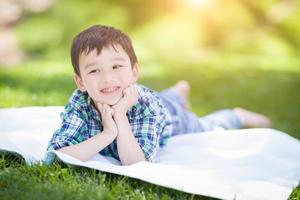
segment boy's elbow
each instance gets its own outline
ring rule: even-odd
[[[126,166],[134,164],[139,162],[146,161],[147,161],[145,157],[142,158],[133,160],[127,160],[121,161],[122,165]]]
[[[57,149],[57,151],[62,152],[60,153],[66,154],[83,162],[85,162],[89,160],[90,158],[87,157],[83,155],[78,154],[80,155],[74,153],[74,152],[69,151],[69,149],[68,149],[64,147],[64,148]]]

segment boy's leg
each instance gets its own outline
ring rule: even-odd
[[[222,109],[224,110],[220,110],[199,118],[199,121],[204,132],[205,131],[211,131],[215,129],[221,128],[226,129],[239,129],[243,127],[242,123],[239,117],[230,109]]]
[[[267,117],[261,114],[249,111],[238,107],[233,109],[233,112],[239,117],[244,128],[254,128],[256,127],[269,128],[273,125],[272,124],[271,120]]]
[[[189,93],[189,85],[184,86],[185,82],[179,81],[178,83],[171,87],[163,91],[158,93],[159,95],[162,99],[166,107],[169,111],[172,116],[173,130],[172,135],[176,135],[181,134],[195,132],[201,132],[202,128],[201,130],[200,124],[198,118],[195,114],[191,112],[186,109],[187,97]]]
[[[233,108],[235,109],[230,110],[232,109],[221,110],[205,116],[201,118],[199,118],[200,123],[206,132],[214,129],[217,128],[231,129],[248,128],[259,128],[257,127],[267,128],[271,127],[271,120],[265,116],[261,114],[256,113],[240,108]]]
[[[187,111],[188,105],[188,99],[190,87],[187,81],[180,81],[173,86],[159,93],[164,100],[168,109],[177,123],[175,134],[179,134],[195,132],[200,132],[209,131],[213,130],[217,128],[232,129],[246,128],[255,127],[271,127],[271,121],[266,117],[260,114],[251,112],[244,109],[240,108],[221,110],[200,118],[198,118],[194,113]]]
[[[183,80],[179,81],[174,85],[167,89],[159,93],[162,95],[170,99],[176,100],[176,102],[180,104],[184,109],[188,110],[192,109],[191,108],[188,98],[189,98],[190,89],[190,85],[187,81]]]

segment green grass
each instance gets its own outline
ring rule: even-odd
[[[69,168],[60,162],[50,166],[42,166],[38,165],[30,166],[25,165],[21,159],[8,155],[2,155],[0,158],[0,195],[1,199],[73,199],[71,200],[78,199],[214,199],[212,198],[206,198],[199,196],[192,195],[161,187],[147,183],[141,181],[106,173],[103,173],[95,170],[84,168]]]
[[[238,106],[268,115],[272,119],[274,127],[300,139],[300,91],[300,68],[295,59],[279,60],[279,58],[251,58],[247,56],[236,56],[220,55],[215,57],[205,59],[201,61],[195,60],[186,62],[179,60],[157,60],[155,64],[141,60],[141,73],[140,82],[157,90],[161,90],[173,84],[180,79],[186,79],[192,84],[191,101],[193,111],[200,115],[204,115],[221,108],[230,108]],[[52,166],[27,166],[18,158],[12,156],[1,154],[0,159],[0,199],[7,199],[145,199],[211,199],[209,198],[185,193],[157,186],[133,179],[83,168],[69,168],[63,164],[57,163]],[[16,107],[38,105],[44,106],[49,105],[64,105],[75,87],[72,78],[72,70],[68,61],[62,60],[38,59],[29,61],[18,67],[9,69],[0,68],[0,92],[1,96],[0,107]],[[290,199],[300,199],[300,190],[299,185],[291,194]],[[275,62],[268,65],[270,59]]]

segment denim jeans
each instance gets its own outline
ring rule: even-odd
[[[167,89],[157,94],[162,98],[162,99],[166,107],[172,115],[172,119],[173,129],[172,136],[176,135],[188,133],[197,133],[202,132],[211,131],[218,128],[229,129],[237,129],[241,128],[241,122],[237,115],[230,109],[223,109],[212,113],[202,117],[197,116],[195,113],[188,111],[184,108],[184,99],[170,89]]]

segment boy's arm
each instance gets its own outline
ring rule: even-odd
[[[86,161],[96,154],[111,143],[112,143],[116,136],[117,135],[108,131],[104,130],[102,133],[98,133],[98,134],[80,143],[73,145],[64,147],[57,150],[63,153],[67,154],[78,159],[82,161]]]
[[[138,99],[138,92],[136,86],[132,84],[123,91],[124,95],[120,101],[112,107],[114,109],[114,113],[113,117],[118,129],[117,141],[117,145],[118,153],[120,160],[123,165],[127,165],[135,163],[141,161],[145,161],[145,155],[136,139],[133,134],[126,114],[128,109],[136,103]]]
[[[96,135],[80,143],[60,148],[58,151],[65,153],[78,159],[82,161],[86,161],[90,159],[92,156],[96,154],[111,143],[113,142],[117,135],[118,134],[117,127],[112,117],[113,115],[113,110],[107,105],[103,105],[105,106],[100,105],[98,107],[102,117],[103,121],[104,130]],[[68,120],[75,121],[77,121],[72,118]],[[73,127],[73,123],[69,126]]]
[[[125,112],[125,114],[116,114],[114,117],[116,123],[119,131],[118,133],[117,140],[116,139],[117,143],[118,154],[122,164],[124,165],[128,165],[141,161],[146,161],[144,154],[144,153],[141,148],[133,134],[127,117]]]

